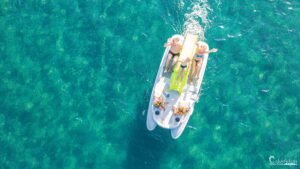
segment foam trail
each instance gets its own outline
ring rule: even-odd
[[[208,0],[176,0],[174,1],[163,1],[167,14],[165,16],[165,21],[172,27],[175,32],[181,34],[190,33],[199,35],[201,41],[205,39],[204,33],[209,26],[210,22],[210,20],[208,19],[208,15],[209,11],[212,11],[209,5],[208,4]]]
[[[211,10],[208,4],[207,0],[199,0],[201,1],[192,2],[191,5],[193,7],[189,7],[188,10],[191,11],[185,14],[184,29],[184,33],[190,33],[199,35],[199,39],[202,40],[206,39],[205,38],[204,34],[206,29],[209,27],[210,21],[208,18],[208,11]]]

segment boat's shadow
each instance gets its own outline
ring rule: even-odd
[[[138,103],[135,114],[136,114],[135,123],[131,124],[132,132],[128,135],[129,139],[127,152],[127,156],[125,160],[124,169],[156,169],[160,168],[160,163],[162,158],[164,158],[165,152],[174,142],[171,138],[170,131],[163,130],[158,127],[152,132],[148,131],[146,127],[146,119],[147,115],[148,103],[150,96],[149,92],[145,92],[144,98]]]

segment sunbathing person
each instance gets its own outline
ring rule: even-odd
[[[154,97],[154,101],[153,104],[156,108],[160,108],[164,110],[165,110],[165,105],[166,107],[167,102],[164,101],[162,97]]]
[[[180,64],[180,68],[178,69],[180,69],[178,74],[177,77],[177,81],[180,77],[181,81],[183,79],[186,72],[190,67],[190,60],[188,57],[187,59],[183,61],[178,61],[182,64]]]
[[[197,44],[197,48],[196,55],[194,57],[192,65],[192,69],[191,78],[195,78],[197,79],[199,78],[199,74],[201,66],[203,59],[204,54],[207,54],[219,51],[215,48],[212,49],[207,51],[207,45],[198,42]]]
[[[178,35],[170,38],[168,40],[164,45],[164,47],[171,47],[169,51],[166,63],[164,67],[164,73],[165,71],[170,72],[173,68],[175,64],[176,64],[178,59],[180,55],[180,52],[182,48],[183,43],[181,38],[182,37]],[[169,65],[170,63],[171,61],[171,66]]]
[[[173,106],[173,111],[175,115],[186,115],[190,109],[189,107],[185,106],[178,106],[178,108],[174,107]]]

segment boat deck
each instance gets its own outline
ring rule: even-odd
[[[155,120],[158,125],[164,128],[169,128],[169,129],[178,127],[179,124],[184,120],[186,115],[175,115],[173,111],[173,106],[177,107],[179,103],[183,103],[187,105],[189,107],[193,107],[195,102],[198,98],[198,95],[196,87],[192,81],[190,84],[185,85],[184,91],[181,95],[177,92],[172,90],[169,90],[170,80],[170,73],[164,73],[162,77],[164,81],[164,85],[162,93],[163,98],[167,103],[164,110],[159,109],[153,106],[153,112],[155,112],[153,115],[153,119]],[[161,87],[163,86],[158,86]]]
[[[147,118],[147,128],[151,131],[155,129],[157,125],[163,128],[171,129],[172,138],[177,139],[182,133],[188,121],[194,110],[194,106],[196,102],[198,102],[199,97],[200,89],[208,58],[208,54],[204,54],[203,60],[199,74],[199,79],[196,79],[191,82],[187,79],[182,79],[177,82],[177,78],[178,74],[173,74],[178,72],[181,69],[178,69],[179,65],[177,65],[177,68],[174,73],[164,73],[163,68],[166,62],[170,47],[166,48],[156,77],[149,104]],[[155,97],[162,97],[167,103],[164,110],[160,108],[154,107],[153,102]],[[188,113],[184,115],[175,115],[173,111],[173,107],[177,108],[181,105],[186,106],[190,108]],[[181,51],[181,57],[186,57],[192,58],[195,52],[193,48],[188,47]],[[194,44],[194,42],[186,45],[190,46]],[[189,71],[186,75],[189,76]],[[192,67],[190,65],[189,69]],[[191,52],[193,49],[194,52]]]

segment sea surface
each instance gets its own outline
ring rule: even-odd
[[[1,0],[0,5],[0,169],[263,169],[300,168],[300,0],[294,0],[126,0]],[[172,139],[169,131],[158,128],[151,132],[146,129],[146,115],[151,92],[164,49],[163,43],[174,34],[183,34],[187,32],[195,33],[212,48],[219,48],[218,52],[210,55],[202,87],[200,100],[182,136],[177,140]],[[293,166],[281,165],[284,160],[298,164]]]

